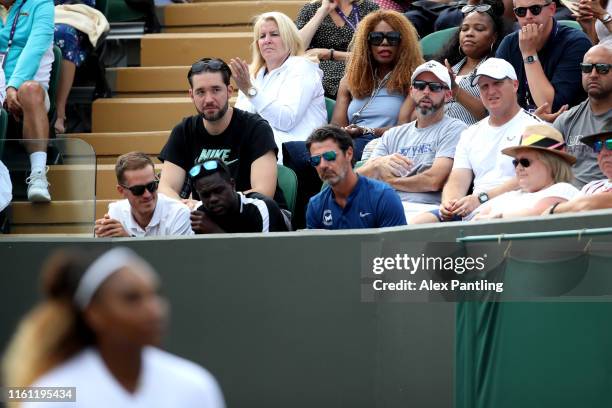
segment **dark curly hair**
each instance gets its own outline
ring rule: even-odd
[[[496,40],[491,50],[486,57],[494,57],[497,49],[500,43],[505,36],[511,32],[512,25],[503,17],[505,8],[502,0],[483,0],[480,4],[487,4],[491,6],[491,8],[485,12],[491,19],[493,23],[493,27],[494,31],[497,36]],[[460,44],[459,40],[461,29],[460,27],[451,38],[447,44],[440,53],[433,57],[434,59],[444,64],[444,60],[448,59],[451,67],[463,59],[465,55],[460,50]]]

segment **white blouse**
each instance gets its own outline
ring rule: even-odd
[[[323,74],[318,65],[304,57],[294,56],[288,58],[281,66],[267,73],[265,67],[261,68],[252,82],[253,86],[257,89],[257,95],[249,98],[240,91],[235,107],[239,109],[258,114],[268,121],[273,130],[277,146],[279,150],[279,162],[282,163],[282,143],[290,141],[305,141],[313,130],[327,123],[327,117],[322,80]]]

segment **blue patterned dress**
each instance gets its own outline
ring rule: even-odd
[[[54,42],[61,50],[63,58],[73,63],[78,67],[84,62],[87,56],[92,49],[92,46],[88,39],[87,35],[71,26],[64,24],[55,24],[54,38]],[[83,0],[80,2],[95,9],[95,0]],[[64,4],[73,4],[75,1],[55,0],[55,5]]]

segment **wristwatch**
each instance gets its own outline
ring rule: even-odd
[[[539,60],[537,55],[531,55],[529,56],[528,56],[523,59],[524,63],[529,64],[535,63],[535,62]]]
[[[612,15],[609,14],[611,13],[606,13],[602,16],[601,20],[605,25],[611,21],[612,21]]]
[[[480,203],[481,204],[483,204],[489,200],[489,197],[487,193],[486,192],[482,192],[477,195],[479,196],[477,196]]]
[[[250,97],[254,97],[256,96],[258,92],[256,88],[254,87],[250,87],[247,91],[247,96]]]

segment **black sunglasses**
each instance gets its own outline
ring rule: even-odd
[[[418,89],[416,90],[422,91],[427,87],[429,87],[430,91],[436,93],[442,91],[443,89],[447,89],[446,85],[443,84],[439,82],[429,82],[421,80],[415,80],[412,84],[413,88]]]
[[[468,14],[474,11],[481,13],[485,12],[491,9],[491,5],[487,4],[484,4],[480,5],[467,5],[462,8],[461,11],[464,14]]]
[[[612,66],[612,64],[600,63],[590,64],[592,63],[580,63],[580,66],[582,73],[589,74],[592,72],[593,68],[595,68],[597,73],[603,75],[607,74]]]
[[[543,8],[551,4],[551,2],[548,2],[542,5],[534,5],[527,7],[518,7],[513,9],[514,12],[516,16],[521,17],[525,17],[527,13],[527,9],[528,10],[530,11],[532,15],[536,16],[540,14]]]
[[[593,143],[593,149],[595,153],[598,153],[603,149],[604,145],[606,149],[612,151],[612,139],[611,139],[604,140],[599,140]]]
[[[151,193],[157,192],[159,180],[156,179],[151,182],[144,185],[136,185],[132,186],[120,185],[124,188],[128,189],[132,194],[136,196],[140,196],[144,194],[145,190],[145,189]]]
[[[337,157],[337,155],[335,151],[328,151],[321,154],[312,156],[309,158],[309,162],[313,167],[317,167],[321,162],[321,158],[323,158],[327,161],[335,161]]]
[[[231,72],[229,68],[225,62],[219,59],[211,58],[205,58],[197,62],[192,65],[190,70],[192,74],[197,74],[207,70],[214,71],[224,71]]]
[[[525,158],[520,158],[522,159],[516,159],[512,160],[512,164],[513,164],[515,168],[520,164],[522,167],[527,168],[530,166],[531,162],[529,159]]]
[[[368,35],[368,43],[372,45],[376,45],[377,46],[382,44],[385,38],[387,39],[388,45],[393,46],[397,46],[401,41],[401,32],[392,31],[390,32],[370,32]]]
[[[214,173],[221,168],[220,163],[216,160],[208,160],[201,163],[197,164],[189,170],[189,174],[190,178],[194,179],[200,176],[209,175]]]

